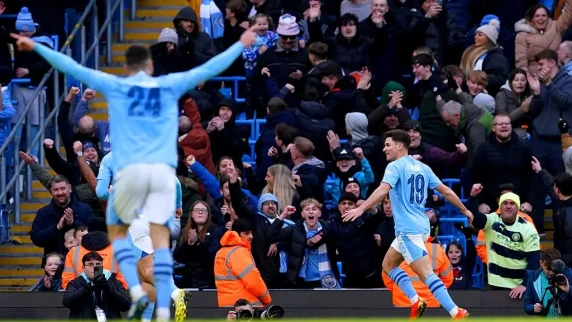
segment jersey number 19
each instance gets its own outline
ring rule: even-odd
[[[407,183],[410,187],[410,196],[409,200],[410,204],[416,203],[421,206],[425,197],[425,179],[423,175],[419,174],[412,174],[410,178],[408,179]]]

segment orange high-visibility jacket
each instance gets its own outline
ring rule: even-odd
[[[70,250],[66,256],[65,265],[62,275],[62,285],[63,289],[66,289],[69,282],[78,277],[83,271],[82,257],[91,251],[81,246],[76,246]],[[119,271],[119,266],[114,259],[112,244],[103,249],[96,252],[103,258],[102,268],[117,274],[116,278],[127,290],[129,288],[123,276]]]
[[[478,233],[476,247],[477,254],[485,265],[488,264],[487,246],[486,245],[485,234],[483,230],[480,230]],[[525,220],[530,223],[534,226],[534,223],[532,218],[527,214],[519,211],[518,215]],[[495,212],[500,215],[500,209]]]
[[[451,264],[443,249],[439,244],[434,244],[429,241],[424,244],[427,249],[429,258],[432,265],[433,272],[438,276],[448,289],[453,283],[454,276]],[[399,267],[405,271],[409,277],[414,288],[418,295],[426,301],[428,307],[440,307],[440,304],[428,288],[413,271],[408,264],[404,260]],[[385,273],[382,273],[383,280],[385,285],[392,294],[392,301],[395,307],[412,307],[409,299],[403,292]]]
[[[245,299],[250,302],[252,306],[258,307],[267,305],[271,303],[271,298],[267,287],[255,265],[251,252],[251,243],[242,238],[235,231],[227,231],[220,240],[222,248],[217,253],[215,258],[214,269],[215,281],[219,307],[224,307],[233,306],[238,299]]]

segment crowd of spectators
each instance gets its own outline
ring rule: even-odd
[[[522,297],[527,289],[527,271],[539,270],[539,262],[560,259],[572,266],[572,140],[568,124],[572,119],[572,41],[572,0],[548,1],[501,0],[489,2],[417,0],[287,0],[215,1],[225,18],[224,33],[218,37],[199,28],[204,18],[190,6],[182,8],[173,20],[173,27],[162,30],[152,48],[156,76],[187,70],[203,63],[237,40],[249,25],[259,26],[257,40],[223,75],[246,77],[246,82],[238,88],[238,96],[247,98],[243,103],[224,95],[219,82],[203,83],[180,100],[178,177],[184,194],[180,236],[176,236],[174,250],[179,288],[219,288],[219,305],[231,305],[242,297],[253,303],[269,303],[266,288],[395,288],[382,271],[381,260],[395,236],[389,197],[356,222],[342,222],[340,213],[358,207],[382,180],[387,163],[383,151],[385,131],[399,129],[410,134],[410,156],[429,165],[440,178],[461,178],[456,188],[478,212],[489,216],[486,225],[455,225],[460,240],[439,245],[441,210],[447,208],[438,192],[427,191],[426,213],[432,225],[432,238],[426,242],[436,272],[450,288],[472,289],[472,271],[479,260],[489,269],[488,288],[505,289],[512,298]],[[95,255],[109,252],[109,243],[103,243],[106,191],[95,191],[98,173],[107,171],[104,156],[112,150],[108,121],[94,121],[89,115],[89,102],[97,93],[72,87],[61,106],[57,122],[67,157],[61,158],[51,138],[43,142],[46,159],[58,176],[52,177],[32,155],[20,154],[54,199],[38,212],[30,233],[34,244],[44,248],[46,276],[38,283],[37,290],[59,290],[55,268],[67,254],[62,287],[81,288],[90,274],[77,281],[80,266],[109,260]],[[245,267],[253,260],[265,286],[251,276],[246,288],[224,279],[229,260]],[[540,261],[529,254],[539,251],[538,239],[545,237],[545,208],[553,208],[554,250]],[[111,292],[119,311],[125,303],[121,280],[112,263],[102,264],[112,277],[107,286],[97,286]],[[244,118],[266,119],[257,139],[252,141],[250,128],[239,121]],[[65,301],[74,313],[74,295],[68,295]],[[394,304],[405,305],[401,296],[394,291]],[[243,159],[253,148],[255,159]],[[534,306],[526,311],[541,314]],[[82,239],[77,233],[90,230]]]

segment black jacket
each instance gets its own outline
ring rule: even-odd
[[[300,220],[294,225],[282,228],[280,235],[279,249],[284,251],[288,254],[286,278],[286,281],[289,286],[293,286],[298,282],[300,270],[305,259],[307,244],[306,231],[304,225],[304,221]],[[327,243],[328,251],[328,257],[330,261],[330,265],[333,273],[339,280],[339,273],[336,261],[336,252],[335,243]],[[320,221],[323,227],[327,226],[327,221]]]
[[[130,294],[117,279],[115,273],[111,273],[108,279],[109,290],[104,290],[91,287],[88,283],[84,274],[71,281],[68,285],[62,301],[63,305],[70,310],[69,320],[97,320],[95,309],[96,306],[103,309],[108,320],[122,319],[121,313],[129,310],[131,303]]]
[[[293,174],[299,175],[301,179],[302,184],[307,186],[316,200],[323,204],[324,202],[324,185],[328,175],[328,171],[325,167],[324,163],[316,159],[311,159],[317,161],[315,164],[311,163],[306,163],[299,166],[292,169]],[[327,217],[323,211],[323,218]]]
[[[311,101],[302,101],[297,109],[294,109],[294,114],[296,125],[299,131],[299,135],[312,141],[315,147],[314,154],[317,158],[326,162],[332,159],[332,155],[330,151],[329,144],[327,140],[327,132],[335,129],[335,123],[329,116],[327,112],[327,108],[323,105],[317,102]]]
[[[527,202],[532,204],[534,193],[533,184],[535,175],[531,166],[532,154],[532,150],[528,143],[519,139],[518,135],[513,132],[509,141],[501,144],[496,138],[495,134],[491,133],[487,141],[481,143],[475,154],[474,160],[471,173],[472,177],[472,183],[481,183],[483,186],[483,191],[479,194],[478,199],[479,204],[486,203],[493,210],[498,208],[498,204],[497,199],[499,196],[498,188],[501,184],[510,183],[514,185],[515,193],[521,197],[521,203]]]
[[[185,269],[182,275],[182,281],[179,286],[182,288],[188,288],[211,289],[215,288],[214,277],[214,259],[218,250],[221,248],[220,241],[226,230],[224,227],[218,227],[212,224],[208,229],[204,241],[198,241],[193,245],[189,245],[186,240],[179,243],[173,254],[173,258],[178,262],[185,265]]]
[[[39,209],[33,221],[30,236],[32,241],[36,246],[44,249],[44,254],[48,254],[52,252],[56,252],[62,254],[67,254],[67,250],[64,244],[64,235],[67,230],[83,226],[87,226],[91,224],[94,218],[93,210],[87,204],[80,202],[72,195],[70,203],[65,207],[61,207],[56,204],[53,199],[49,204]],[[57,226],[60,220],[63,217],[65,208],[72,208],[75,222],[70,226],[65,226],[62,230],[58,230]]]
[[[279,256],[267,256],[270,245],[277,243],[282,225],[281,220],[275,220],[271,224],[266,216],[260,214],[249,206],[249,199],[241,190],[240,183],[238,182],[233,184],[229,182],[229,187],[232,207],[239,218],[245,219],[251,222],[253,226],[252,255],[264,281],[269,289],[279,287],[281,283],[279,275],[280,261]]]
[[[172,73],[186,71],[181,67],[185,64],[183,56],[177,47],[172,51],[168,52],[166,45],[168,43],[162,42],[164,43],[158,43],[149,47],[152,54],[154,69],[153,77],[156,77]]]
[[[503,49],[499,47],[494,47],[488,51],[482,65],[482,70],[487,74],[488,82],[486,89],[490,95],[494,98],[499,91],[501,87],[505,84],[510,74],[509,63],[506,57],[503,52]]]
[[[25,68],[29,70],[29,74],[22,78],[29,78],[31,85],[35,86],[39,85],[39,84],[45,75],[51,68],[45,59],[35,52],[34,51],[28,52],[24,52],[16,50],[14,52],[14,65],[13,69],[15,73],[17,69],[21,68]],[[51,47],[48,43],[39,41],[44,45]],[[46,85],[51,85],[51,83],[47,82]]]
[[[181,9],[173,20],[173,23],[178,35],[178,47],[184,58],[183,61],[185,62],[184,66],[179,66],[184,70],[189,70],[192,68],[203,64],[216,55],[217,53],[215,46],[209,35],[200,31],[199,32],[197,14],[190,6],[186,6]],[[192,33],[190,34],[185,33],[179,26],[179,20],[188,20],[194,23],[195,27]]]

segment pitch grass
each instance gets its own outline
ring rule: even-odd
[[[304,322],[375,322],[379,321],[388,322],[410,322],[411,320],[407,318],[364,318],[360,317],[352,318],[307,318],[285,317],[284,320]],[[466,319],[471,322],[475,321],[480,322],[503,322],[516,321],[523,318],[525,316],[503,317],[472,317],[470,316]],[[417,320],[424,321],[432,321],[436,322],[445,321],[451,321],[451,317],[423,317]],[[188,318],[184,321],[193,322],[200,322],[227,321],[223,318],[219,319],[198,319]],[[34,320],[16,320],[19,322],[60,322],[63,320],[43,320],[38,319]],[[109,322],[124,322],[127,320],[106,320]],[[14,320],[0,320],[2,322],[7,321],[14,322]],[[262,321],[261,319],[256,321]]]

